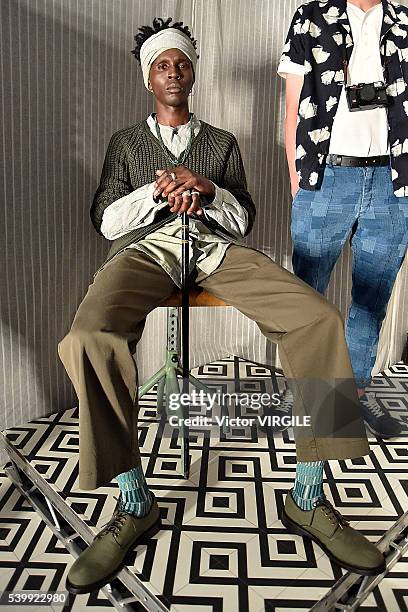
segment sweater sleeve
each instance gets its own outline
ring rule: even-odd
[[[247,211],[228,190],[221,188],[214,184],[215,188],[215,195],[213,201],[203,207],[203,213],[206,220],[210,219],[218,225],[230,235],[239,239],[245,236],[248,225],[248,215]]]
[[[247,212],[247,219],[248,223],[244,235],[247,236],[252,229],[256,214],[256,210],[252,198],[247,189],[247,184],[245,172],[239,146],[235,136],[233,136],[229,153],[226,160],[225,169],[222,184],[218,186],[228,191]]]
[[[90,213],[91,219],[94,226],[98,233],[102,235],[101,228],[103,214],[106,208],[112,203],[133,191],[129,175],[128,162],[124,136],[119,131],[111,137],[105,157],[99,185],[94,197]]]

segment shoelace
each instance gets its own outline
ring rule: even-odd
[[[337,509],[333,507],[330,501],[326,499],[319,501],[316,507],[323,507],[323,510],[326,516],[330,518],[330,522],[334,525],[334,524],[338,523],[343,530],[343,527],[349,525],[349,523],[340,513]]]
[[[117,536],[127,517],[127,513],[123,511],[123,507],[122,503],[119,498],[113,497],[117,500],[117,504],[112,517],[99,533],[96,535],[95,540],[106,535],[111,532],[113,536],[118,544],[120,545],[118,541],[116,536]]]
[[[368,399],[361,398],[361,400],[364,405],[369,411],[373,415],[378,418],[384,415],[384,411],[378,403],[375,398],[375,395],[372,393],[368,393],[364,396]]]

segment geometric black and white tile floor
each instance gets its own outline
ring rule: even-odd
[[[292,611],[309,610],[343,574],[314,543],[287,532],[279,520],[285,494],[292,487],[295,471],[295,445],[290,431],[270,436],[256,430],[252,436],[237,435],[233,440],[208,432],[197,435],[190,429],[191,466],[189,480],[180,475],[180,449],[176,439],[156,437],[157,417],[155,407],[155,393],[151,392],[140,402],[140,446],[143,466],[149,486],[155,493],[161,512],[163,528],[147,545],[137,547],[132,558],[132,571],[174,612],[204,612],[216,610],[228,612]],[[408,367],[399,363],[374,379],[373,386],[378,398],[405,426],[405,435],[388,443],[370,436],[371,454],[358,460],[327,462],[325,491],[345,518],[375,543],[408,507]],[[0,475],[0,590],[18,590],[31,589],[65,591],[65,578],[73,559],[2,471]],[[7,437],[89,526],[96,533],[112,514],[118,489],[115,481],[94,491],[81,491],[78,486],[78,410],[74,408],[7,430]],[[283,386],[283,378],[255,365],[236,359],[228,359],[199,368],[195,373],[199,378],[211,378],[217,389],[230,392],[229,381],[235,380],[240,392],[276,391]],[[408,558],[403,558],[391,571],[359,609],[364,610],[408,611]],[[102,592],[72,597],[66,610],[104,609],[112,607]]]

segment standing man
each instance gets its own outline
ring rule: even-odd
[[[79,484],[82,489],[94,489],[116,478],[121,494],[112,519],[74,563],[67,576],[67,588],[76,593],[90,592],[108,582],[123,565],[127,551],[160,528],[159,510],[154,493],[149,489],[142,469],[138,440],[137,370],[132,355],[141,336],[147,314],[162,303],[179,284],[182,235],[180,212],[191,214],[191,265],[198,285],[238,309],[257,323],[267,338],[279,344],[284,374],[293,381],[298,394],[294,416],[308,417],[309,425],[295,430],[299,472],[292,492],[287,495],[282,520],[287,527],[316,541],[331,558],[341,566],[363,574],[381,573],[385,567],[383,554],[359,532],[352,529],[324,495],[322,459],[356,458],[369,452],[340,313],[319,294],[260,252],[237,244],[250,231],[256,211],[247,187],[245,173],[236,137],[201,120],[189,112],[189,96],[195,77],[197,60],[196,43],[184,24],[155,19],[152,27],[144,26],[136,37],[135,57],[140,61],[145,87],[153,94],[155,111],[147,119],[113,134],[107,151],[100,181],[90,215],[97,231],[113,242],[106,262],[98,271],[76,313],[71,329],[59,345],[59,354],[78,394],[80,411]]]
[[[350,234],[353,257],[352,300],[347,319],[346,336],[365,421],[371,431],[383,438],[397,436],[401,430],[400,423],[378,404],[373,393],[366,393],[375,361],[380,329],[396,277],[404,258],[408,242],[408,9],[387,0],[314,0],[296,9],[277,72],[286,79],[286,147],[293,200],[291,231],[294,244],[293,267],[296,274],[323,295],[328,285],[332,270]]]

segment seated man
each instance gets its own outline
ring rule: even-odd
[[[331,558],[344,567],[363,574],[374,574],[384,570],[384,557],[373,544],[349,526],[323,495],[322,470],[316,475],[315,467],[322,460],[356,458],[369,452],[344,335],[344,323],[338,311],[310,287],[257,250],[237,244],[250,231],[256,213],[248,190],[238,143],[232,134],[205,123],[189,112],[188,97],[194,81],[197,60],[196,43],[184,24],[154,19],[153,28],[144,26],[136,37],[135,55],[141,64],[145,85],[154,95],[156,113],[139,123],[114,134],[109,145],[99,185],[90,214],[97,230],[113,242],[106,262],[97,272],[75,316],[70,332],[59,344],[59,354],[78,394],[80,411],[80,459],[79,484],[82,489],[94,489],[116,478],[121,494],[111,521],[72,565],[66,585],[74,593],[90,592],[108,582],[122,566],[127,551],[160,528],[159,509],[153,492],[149,490],[142,471],[138,442],[137,370],[132,355],[141,336],[146,315],[163,302],[179,284],[181,251],[181,213],[187,210],[191,218],[191,264],[197,285],[232,305],[257,323],[265,337],[278,343],[284,374],[294,381],[297,393],[294,415],[310,417],[311,426],[295,429],[298,465],[295,489],[287,495],[282,522],[292,530],[315,540]]]

